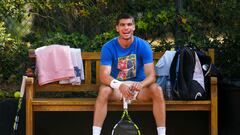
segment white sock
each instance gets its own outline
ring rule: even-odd
[[[93,135],[100,135],[102,127],[101,129],[101,127],[93,126],[92,131],[93,129]]]
[[[158,135],[166,135],[166,127],[157,127],[157,129]]]

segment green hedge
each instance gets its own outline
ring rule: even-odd
[[[2,87],[12,89],[11,87],[19,88],[21,77],[26,69],[27,61],[27,50],[30,48],[36,48],[44,45],[57,44],[64,44],[80,48],[84,51],[99,51],[104,43],[116,35],[115,28],[115,19],[117,15],[123,12],[128,12],[134,15],[136,19],[136,29],[135,34],[145,39],[151,43],[155,51],[162,51],[174,47],[176,42],[181,46],[191,43],[195,44],[200,48],[204,50],[210,47],[216,49],[216,65],[224,77],[229,79],[234,78],[239,78],[240,59],[239,38],[240,29],[239,24],[240,4],[235,0],[222,1],[206,0],[190,0],[192,1],[182,0],[183,4],[181,9],[177,13],[175,0],[166,1],[164,0],[158,0],[144,1],[146,0],[113,1],[99,0],[101,1],[88,0],[77,2],[75,0],[61,1],[57,2],[53,0],[47,1],[31,0],[31,2],[26,2],[22,0],[11,2],[7,0],[0,1],[0,56],[1,63],[0,72],[0,80]]]

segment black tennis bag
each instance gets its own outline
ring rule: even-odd
[[[195,51],[197,55],[198,54],[195,50],[189,47],[184,47],[181,49],[177,50],[176,55],[175,55],[171,64],[170,71],[170,78],[172,87],[172,91],[173,99],[178,100],[193,100],[206,99],[207,95],[207,93],[204,87],[202,87],[198,81],[193,79],[196,61],[195,55]],[[201,61],[199,57],[198,57],[200,61]],[[205,74],[205,72],[202,73]]]

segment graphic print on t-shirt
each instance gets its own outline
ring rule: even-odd
[[[118,69],[120,70],[117,77],[118,80],[126,80],[131,78],[136,77],[136,54],[130,54],[130,55],[122,57],[119,57],[118,60]]]

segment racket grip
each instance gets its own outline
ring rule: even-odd
[[[128,109],[128,104],[132,101],[130,100],[129,100],[124,97],[123,98],[123,107],[124,109]]]
[[[25,87],[27,76],[23,76],[22,78],[22,82],[20,92],[20,97],[23,97],[25,89]]]

